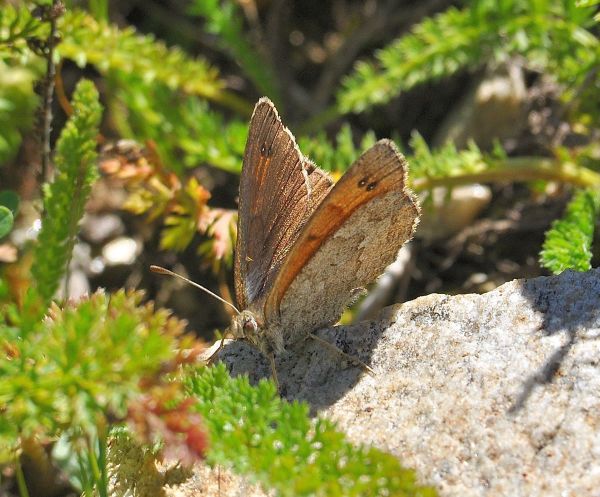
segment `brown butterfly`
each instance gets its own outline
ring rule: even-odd
[[[302,155],[291,132],[283,125],[275,107],[269,99],[261,98],[256,106],[251,120],[240,182],[238,232],[235,259],[235,287],[238,304],[244,310],[234,318],[231,329],[233,337],[246,339],[269,357],[317,330],[336,323],[356,289],[373,281],[395,259],[400,248],[412,236],[418,220],[419,209],[416,201],[406,186],[406,162],[391,141],[383,140],[378,142],[358,159],[334,186],[328,176]]]
[[[420,210],[417,201],[406,185],[407,163],[391,140],[381,140],[361,155],[334,186],[327,174],[302,155],[291,132],[284,126],[272,102],[263,96],[256,105],[251,119],[240,181],[238,231],[234,273],[236,297],[241,310],[233,319],[230,331],[234,338],[247,340],[269,358],[275,379],[274,357],[288,346],[308,337],[323,341],[312,332],[336,323],[357,290],[376,279],[395,258],[402,245],[411,238],[418,222]]]

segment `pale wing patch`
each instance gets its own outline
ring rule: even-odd
[[[418,209],[411,195],[403,191],[391,191],[381,197],[377,198],[358,208],[338,230],[324,242],[291,283],[281,303],[278,324],[288,344],[315,330],[333,324],[338,320],[351,297],[354,289],[371,283],[382,273],[386,266],[394,261],[401,246],[411,238],[418,220]]]

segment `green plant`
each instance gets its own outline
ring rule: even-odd
[[[248,36],[244,31],[242,17],[240,11],[240,5],[229,0],[224,1],[214,0],[195,0],[189,10],[193,14],[202,16],[205,20],[205,29],[210,33],[216,35],[221,47],[226,51],[230,53],[262,94],[268,95],[276,102],[280,101],[280,94],[275,76],[275,71],[255,47],[248,43]]]
[[[78,225],[84,212],[84,207],[97,174],[96,165],[96,138],[102,110],[98,100],[98,94],[92,82],[82,80],[73,94],[73,116],[63,130],[57,143],[55,161],[55,180],[45,188],[44,211],[32,272],[39,294],[48,303],[58,287],[60,278],[65,272],[78,232]]]
[[[546,238],[540,256],[541,264],[556,274],[568,269],[573,269],[579,271],[585,271],[591,269],[592,250],[592,243],[594,236],[594,227],[600,217],[600,190],[580,190],[575,193],[573,198],[567,207],[564,216],[553,223],[552,227],[546,234]]]
[[[31,130],[33,123],[34,110],[38,103],[38,98],[31,90],[33,82],[41,75],[40,64],[33,64],[25,66],[18,64],[14,61],[4,61],[0,59],[0,165],[5,163],[14,158],[24,135]]]
[[[581,84],[598,63],[600,48],[597,37],[592,33],[594,9],[571,0],[542,0],[534,2],[523,0],[471,0],[463,10],[451,8],[416,25],[409,34],[400,38],[376,53],[376,60],[357,63],[354,72],[346,78],[337,96],[339,111],[344,112],[360,112],[373,105],[383,104],[400,93],[424,82],[447,77],[461,70],[470,70],[500,62],[514,55],[522,55],[535,67],[555,74],[562,81],[571,85]]]
[[[0,373],[5,379],[0,390],[0,404],[3,414],[0,424],[0,452],[4,461],[19,450],[23,451],[20,440],[37,440],[43,444],[60,436],[70,448],[69,457],[78,460],[70,476],[83,490],[86,485],[98,485],[102,488],[107,469],[100,462],[111,424],[126,420],[131,402],[145,392],[141,380],[157,374],[174,355],[177,347],[189,348],[193,343],[190,337],[183,337],[183,324],[163,310],[155,311],[151,304],[141,305],[142,293],[120,291],[110,296],[100,292],[78,302],[61,308],[55,304],[51,305],[46,319],[33,321],[16,306],[5,307],[7,319],[0,322],[0,332],[8,358],[0,366]]]
[[[253,388],[245,377],[230,378],[223,364],[197,371],[186,379],[187,393],[197,399],[196,408],[203,418],[211,441],[211,447],[206,459],[213,464],[220,464],[252,477],[281,496],[352,496],[385,495],[389,496],[436,495],[432,488],[417,485],[413,471],[403,468],[395,458],[376,449],[350,445],[330,421],[320,418],[311,420],[308,415],[309,409],[306,404],[285,402],[280,399],[272,382],[262,381]]]
[[[175,94],[164,85],[148,85],[143,83],[139,77],[128,75],[111,78],[116,101],[112,109],[117,126],[124,136],[143,142],[151,140],[156,144],[158,156],[167,169],[181,176],[185,174],[187,169],[206,163],[231,173],[239,173],[245,144],[247,123],[237,119],[226,122],[222,114],[211,109],[206,102],[195,96]]]
[[[184,402],[179,400],[180,389],[175,381],[164,387],[164,375],[197,356],[196,344],[191,337],[183,335],[183,324],[164,310],[155,311],[151,304],[142,304],[142,293],[119,291],[110,296],[100,292],[78,302],[59,305],[51,301],[68,264],[83,209],[96,175],[96,141],[101,110],[96,89],[90,81],[81,80],[73,95],[73,114],[62,131],[55,153],[55,180],[45,186],[43,223],[38,242],[32,253],[33,261],[30,274],[24,261],[0,278],[0,332],[5,358],[0,364],[0,375],[5,379],[0,387],[0,461],[15,461],[21,495],[28,495],[27,483],[20,469],[20,455],[34,464],[40,482],[50,488],[55,484],[55,474],[43,448],[57,438],[69,447],[68,454],[62,462],[73,484],[89,496],[95,491],[107,496],[106,443],[112,424],[122,424],[132,414],[129,410],[134,400],[145,394],[147,409],[138,409],[135,426],[140,426],[151,416],[166,423],[160,434],[168,449],[183,443],[196,458],[202,456],[207,442],[193,425],[185,420],[192,415]],[[15,192],[3,191],[0,195],[0,227],[3,235],[9,228],[19,203]],[[148,439],[157,435],[156,429],[142,431]],[[23,293],[22,289],[33,279],[36,284]]]
[[[0,239],[7,235],[11,231],[15,217],[18,212],[19,206],[19,198],[17,194],[10,190],[0,191]]]
[[[308,137],[304,136],[299,138],[299,146],[303,153],[322,168],[335,174],[341,175],[360,154],[376,142],[376,138],[374,132],[369,132],[364,135],[358,147],[354,143],[351,129],[349,125],[344,125],[340,130],[336,136],[335,145],[329,143],[324,133],[322,132],[313,137]]]
[[[57,100],[71,117],[56,146],[54,183],[44,185],[44,216],[38,244],[12,267],[2,269],[0,280],[0,334],[7,360],[0,364],[0,373],[11,380],[0,386],[0,438],[4,460],[13,460],[22,494],[27,492],[18,454],[39,454],[43,444],[58,439],[65,456],[55,458],[82,492],[107,494],[107,441],[111,434],[131,438],[133,432],[145,443],[140,446],[141,459],[150,464],[160,448],[185,461],[206,455],[210,463],[227,465],[281,494],[349,495],[345,482],[362,495],[430,495],[433,490],[415,486],[413,473],[401,467],[396,459],[372,449],[351,446],[329,421],[309,419],[306,406],[286,403],[276,398],[273,384],[264,382],[252,388],[244,378],[229,379],[222,367],[179,374],[179,367],[197,358],[197,345],[182,333],[182,323],[142,302],[140,293],[119,291],[112,295],[97,293],[75,304],[51,303],[66,270],[90,186],[94,179],[101,108],[93,84],[82,81],[69,104],[61,79],[68,61],[98,72],[112,134],[144,144],[134,161],[126,152],[102,157],[103,171],[124,181],[130,193],[125,207],[161,224],[161,249],[184,250],[200,235],[198,253],[220,276],[230,263],[236,234],[235,214],[230,205],[218,205],[201,178],[216,171],[223,177],[239,173],[252,103],[233,91],[215,63],[130,28],[111,24],[106,0],[67,3],[88,6],[89,12],[69,9],[56,21],[59,39],[49,40],[49,27],[32,1],[0,8],[0,164],[14,162],[23,137],[32,131],[38,98],[31,83],[42,76],[49,43],[56,42]],[[599,46],[594,2],[569,0],[474,0],[420,21],[407,33],[356,65],[335,93],[336,99],[329,109],[305,112],[307,121],[294,124],[301,150],[320,166],[339,176],[365,148],[375,142],[375,133],[354,120],[352,129],[345,115],[370,110],[421,84],[497,65],[516,56],[561,84],[565,119],[588,141],[597,129]],[[553,271],[590,268],[594,227],[599,215],[600,168],[594,147],[568,147],[554,141],[543,156],[509,157],[499,146],[490,154],[473,143],[462,150],[450,143],[433,150],[416,132],[405,150],[411,169],[410,184],[417,192],[478,182],[493,183],[549,181],[578,187],[564,217],[548,232],[541,263]],[[233,0],[192,2],[188,11],[204,20],[203,28],[216,42],[213,46],[237,62],[241,77],[278,103],[304,105],[311,100],[308,89],[279,80],[256,17]],[[0,193],[0,238],[11,231],[17,210],[13,194]],[[323,127],[335,118],[341,124],[333,141]],[[382,480],[361,481],[368,463]],[[352,25],[342,28],[349,39],[354,33]],[[205,173],[190,177],[190,170],[201,167]],[[135,467],[124,488],[136,481]],[[342,468],[333,464],[343,460],[352,462]],[[22,291],[33,280],[37,289]]]
[[[48,27],[32,14],[32,9],[24,8],[17,8],[10,5],[0,8],[0,57],[5,60],[15,58],[15,56],[25,57],[25,60],[21,60],[22,63],[30,59],[32,50],[37,46],[37,40],[43,38],[47,35]]]
[[[63,38],[58,48],[59,56],[73,60],[79,65],[93,64],[104,74],[124,72],[138,76],[147,84],[163,84],[172,89],[180,89],[188,94],[201,96],[210,100],[222,103],[243,112],[248,110],[246,104],[225,90],[224,82],[219,78],[218,70],[199,58],[193,59],[177,48],[169,48],[152,37],[138,34],[132,28],[121,30],[103,21],[98,21],[82,11],[68,11],[59,24]]]
[[[14,157],[24,134],[30,130],[34,121],[33,116],[38,99],[32,90],[33,82],[43,74],[39,57],[34,53],[38,46],[38,40],[43,39],[47,34],[47,26],[38,19],[34,18],[27,9],[16,9],[9,6],[0,9],[0,166]]]

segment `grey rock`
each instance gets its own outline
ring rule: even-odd
[[[527,91],[523,69],[518,61],[508,61],[506,65],[495,67],[484,74],[478,83],[469,89],[447,116],[434,138],[434,146],[440,146],[448,142],[452,142],[460,149],[467,148],[470,140],[474,140],[480,148],[491,149],[496,139],[504,143],[506,147],[514,146],[510,142],[514,140],[526,126],[527,110]]]
[[[107,266],[132,265],[141,251],[141,244],[135,239],[128,237],[119,237],[106,244],[102,250],[102,255]]]
[[[600,496],[600,268],[586,273],[565,272],[561,276],[512,281],[484,295],[431,295],[385,309],[375,321],[320,331],[318,335],[373,366],[376,376],[369,376],[311,340],[277,359],[278,375],[285,397],[309,401],[315,413],[334,419],[352,442],[374,446],[397,456],[405,465],[416,469],[422,483],[435,484],[441,496]],[[198,495],[239,495],[265,495],[256,487],[250,487],[243,479],[201,466],[185,483],[168,487],[167,495],[175,497]],[[220,356],[235,374],[248,373],[253,380],[270,374],[263,356],[242,342],[229,341]]]
[[[472,224],[479,214],[489,205],[492,196],[490,187],[478,184],[457,186],[451,189],[450,193],[446,187],[437,187],[421,197],[422,205],[426,206],[423,210],[418,232],[415,237],[429,241],[442,239],[455,234]],[[427,204],[428,199],[432,204]]]
[[[87,240],[94,244],[101,244],[112,238],[122,235],[125,231],[125,227],[120,217],[114,214],[104,214],[100,215],[86,214],[83,219],[81,227],[82,236]]]
[[[71,269],[68,274],[67,297],[72,300],[76,301],[90,294],[91,290],[89,282],[85,272],[80,269]],[[60,299],[65,299],[65,278],[62,278],[61,282],[54,297]]]
[[[282,393],[288,398],[309,401],[314,411],[335,420],[353,442],[372,445],[398,456],[405,465],[416,469],[422,482],[435,485],[442,496],[527,495],[564,496],[577,495],[600,496],[600,269],[584,273],[566,272],[559,276],[513,281],[483,295],[431,295],[384,310],[375,321],[321,331],[318,335],[371,365],[376,375],[371,376],[310,340],[276,360]],[[235,374],[247,373],[255,380],[270,373],[266,361],[245,343],[229,343],[220,355]]]

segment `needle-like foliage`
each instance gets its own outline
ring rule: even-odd
[[[78,85],[73,95],[73,114],[63,130],[57,144],[55,160],[55,180],[45,188],[42,226],[38,239],[32,272],[38,292],[46,302],[50,301],[57,289],[61,278],[64,274],[74,246],[79,225],[92,184],[97,176],[96,157],[96,139],[102,111],[98,98],[98,93],[92,82],[83,79]]]
[[[0,374],[5,380],[0,388],[0,402],[3,414],[0,418],[0,433],[1,447],[5,450],[21,436],[39,435],[56,436],[66,429],[74,432],[94,430],[101,416],[123,417],[126,413],[127,401],[139,388],[137,384],[142,377],[158,370],[161,363],[171,357],[176,338],[183,333],[183,323],[171,317],[166,310],[155,311],[151,305],[140,305],[143,294],[120,291],[111,296],[99,292],[76,304],[60,308],[55,303],[51,306],[47,319],[38,323],[23,336],[18,322],[0,323],[0,332],[10,359],[1,361]]]
[[[149,35],[140,35],[131,28],[121,30],[102,21],[97,21],[82,11],[68,11],[59,25],[64,38],[58,48],[61,57],[72,59],[79,65],[93,64],[102,72],[122,71],[136,74],[148,83],[162,83],[173,89],[178,88],[190,94],[195,94],[211,99],[218,99],[223,86],[217,69],[209,65],[205,60],[191,58],[178,48],[169,48]]]
[[[541,71],[547,69],[569,84],[581,83],[591,69],[597,66],[600,59],[599,41],[589,29],[593,24],[594,10],[573,0],[501,0],[471,0],[466,9],[451,8],[416,25],[412,31],[378,52],[374,61],[364,61],[356,64],[354,73],[347,77],[337,96],[341,112],[360,112],[374,105],[384,104],[402,92],[422,83],[447,77],[461,70],[471,70],[505,60],[511,56],[521,55]]]
[[[0,410],[0,462],[13,460],[18,449],[30,456],[40,451],[39,443],[60,438],[63,448],[58,458],[74,485],[92,494],[92,487],[101,492],[106,486],[106,442],[111,426],[131,416],[139,434],[149,430],[140,429],[151,417],[155,432],[160,425],[164,441],[169,436],[167,447],[180,447],[173,429],[188,435],[195,433],[192,428],[172,421],[174,415],[179,420],[187,419],[187,408],[177,409],[177,391],[167,391],[168,399],[155,388],[149,395],[141,380],[156,377],[177,354],[177,348],[193,347],[193,338],[183,335],[184,323],[174,318],[165,310],[155,310],[152,304],[141,305],[143,293],[119,291],[112,295],[99,292],[76,303],[61,307],[52,303],[45,318],[34,322],[13,305],[0,304],[0,336],[4,349],[4,358],[0,363]],[[153,406],[153,411],[138,406],[135,418],[131,413],[132,401],[145,392],[148,398],[146,403]],[[196,458],[205,447],[206,439],[198,440],[197,434],[193,445],[188,441],[188,451],[193,450]],[[163,411],[163,400],[171,406]]]
[[[564,216],[554,222],[551,228],[546,234],[546,238],[540,256],[540,263],[556,275],[569,268],[577,271],[586,271],[591,269],[592,247],[595,226],[600,219],[600,190],[579,190],[568,205]]]
[[[212,444],[206,458],[213,464],[221,464],[260,482],[279,496],[321,496],[325,497],[378,496],[436,496],[433,488],[418,485],[413,471],[402,467],[396,458],[377,449],[351,445],[332,422],[321,418],[310,419],[308,405],[301,403],[289,403],[280,399],[272,382],[262,381],[256,386],[251,386],[246,377],[230,378],[223,364],[200,370],[187,379],[188,393],[197,399],[196,407],[203,417]]]
[[[355,146],[351,129],[349,125],[344,125],[336,135],[335,144],[331,144],[327,139],[324,132],[319,133],[315,136],[311,137],[299,137],[299,145],[302,152],[320,167],[335,174],[342,174],[360,154],[371,146],[376,142],[375,134],[371,132],[365,134],[360,142],[359,146]]]

